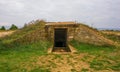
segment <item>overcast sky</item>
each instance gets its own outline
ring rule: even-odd
[[[26,23],[30,22],[31,20],[42,19],[43,19],[47,21],[75,21],[88,24],[88,25],[93,26],[97,28],[120,28],[120,0],[0,0],[0,26],[4,25],[5,26],[10,26],[12,24],[16,24],[18,26],[23,26],[25,22]]]

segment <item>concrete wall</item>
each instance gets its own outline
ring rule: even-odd
[[[67,40],[68,42],[74,39],[75,31],[76,27],[69,25],[71,26],[67,25],[57,25],[53,26],[48,26],[46,30],[46,35],[47,39],[53,43],[54,43],[54,29],[57,28],[67,28]]]

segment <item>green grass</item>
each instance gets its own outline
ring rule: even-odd
[[[119,36],[112,34],[110,35],[104,34],[105,38],[106,36],[107,38],[117,42],[120,43],[120,36]]]
[[[47,49],[50,45],[50,44],[49,42],[45,42],[39,41],[40,42],[33,43],[26,45],[19,45],[15,47],[11,48],[1,48],[0,51],[0,71],[3,72],[26,72],[26,71],[28,72],[28,68],[24,68],[24,66],[25,65],[26,66],[27,64],[29,68],[30,66],[32,70],[33,67],[33,69],[36,68],[36,66],[33,66],[34,65],[29,62],[33,61],[31,62],[36,62],[36,60],[31,58],[35,57],[36,57],[36,58],[42,55],[46,55],[47,53]],[[43,67],[42,70],[41,71],[41,67],[40,69],[34,70],[30,71],[33,72],[33,71],[36,72],[34,71],[38,72],[38,70],[39,70],[42,72],[48,72],[49,71],[45,69],[45,71],[44,70],[44,69]],[[23,65],[21,64],[25,64]],[[39,67],[38,65],[37,68],[38,67]]]
[[[78,42],[73,40],[72,42],[71,40],[71,44],[77,49],[78,53],[78,54],[82,53],[86,53],[90,54],[83,57],[85,58],[80,59],[84,62],[86,62],[90,64],[90,68],[91,68],[97,71],[100,70],[104,70],[111,69],[115,71],[120,71],[120,54],[119,50],[120,52],[120,47],[112,46],[98,46],[89,44],[81,43]],[[93,58],[91,56],[92,54]]]
[[[115,65],[110,67],[112,69],[118,71],[120,71],[120,63],[119,63]]]
[[[38,65],[35,65],[31,63],[36,63],[36,60],[38,59],[33,59],[43,55],[47,55],[47,50],[49,46],[50,48],[51,44],[51,43],[46,40],[42,40],[41,36],[41,32],[45,32],[44,31],[45,22],[42,20],[35,20],[37,21],[33,21],[29,23],[28,24],[28,25],[24,27],[23,28],[18,30],[11,35],[9,36],[7,36],[1,39],[0,37],[0,71],[3,72],[40,72],[38,71],[43,72],[49,72],[49,70],[45,68]]]
[[[35,20],[37,21],[33,21],[27,24],[28,25],[20,29],[15,31],[12,35],[4,37],[3,39],[2,37],[2,43],[7,44],[8,44],[8,45],[12,43],[17,44],[15,43],[22,44],[27,44],[37,42],[41,40],[43,40],[45,39],[41,37],[45,37],[43,35],[45,31],[44,29],[45,25],[45,21],[41,20]]]
[[[118,61],[113,63],[109,61],[111,60],[107,59],[103,58],[104,59],[94,59],[91,61],[90,62],[90,68],[92,68],[96,70],[104,70],[111,69],[115,71],[120,71],[120,62]],[[113,61],[114,61],[114,60],[113,59]]]
[[[30,71],[31,72],[50,72],[50,70],[49,69],[41,68],[37,68]]]
[[[88,72],[89,70],[84,68],[80,71],[83,72]]]
[[[100,70],[107,69],[108,66],[103,65],[107,63],[107,65],[111,65],[109,64],[111,63],[105,60],[98,60],[94,59],[91,63],[90,61],[90,68],[92,68],[96,70]]]
[[[105,53],[110,52],[112,52],[116,49],[115,46],[99,46],[90,44],[80,43],[74,40],[70,42],[72,43],[71,44],[77,49],[79,53],[84,52],[90,53],[93,54],[97,54],[103,52],[107,52]]]

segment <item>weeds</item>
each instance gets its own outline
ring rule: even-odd
[[[75,70],[77,69],[71,69],[71,72],[79,72]]]
[[[57,54],[56,53],[54,59],[58,59],[57,58],[61,59],[61,55]]]
[[[83,68],[82,68],[81,72],[88,72],[90,70]]]
[[[30,71],[31,72],[50,72],[50,70],[45,68],[37,68]]]
[[[23,45],[17,46],[13,48],[1,49],[0,52],[0,59],[1,57],[0,62],[0,71],[4,72],[8,72],[11,71],[11,72],[15,70],[19,70],[17,71],[22,70],[20,69],[24,67],[21,67],[21,62],[30,62],[31,57],[35,57],[47,54],[47,49],[49,45],[49,43],[47,42],[43,42],[39,41],[41,42],[32,43],[27,45]],[[36,61],[34,63],[37,61],[33,60],[34,61]],[[25,70],[24,68],[23,70]]]
[[[90,62],[90,68],[92,68],[96,70],[102,70],[107,68],[104,66],[104,64],[106,62],[99,60],[92,60],[94,61]]]
[[[99,46],[90,44],[80,43],[74,40],[72,42],[71,40],[71,45],[72,45],[80,52],[78,53],[85,52],[92,54],[96,54],[94,55],[98,54],[96,55],[101,54],[101,52],[107,52],[105,53],[109,52],[107,53],[113,52],[116,48],[113,46]]]
[[[120,63],[118,63],[118,64],[110,67],[111,69],[116,71],[120,71]]]
[[[2,43],[8,46],[9,48],[9,44],[10,45],[14,44],[13,45],[20,44],[24,45],[22,44],[28,44],[40,41],[40,40],[44,40],[42,41],[46,40],[43,38],[46,37],[42,35],[45,35],[45,29],[44,31],[45,23],[43,20],[35,20],[37,21],[33,21],[27,24],[27,26],[14,32],[12,35],[8,36],[6,36],[6,37],[2,39]]]

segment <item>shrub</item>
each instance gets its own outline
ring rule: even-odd
[[[0,29],[1,30],[6,30],[4,26],[3,25]]]
[[[13,23],[9,30],[15,30],[19,28],[15,25]]]

